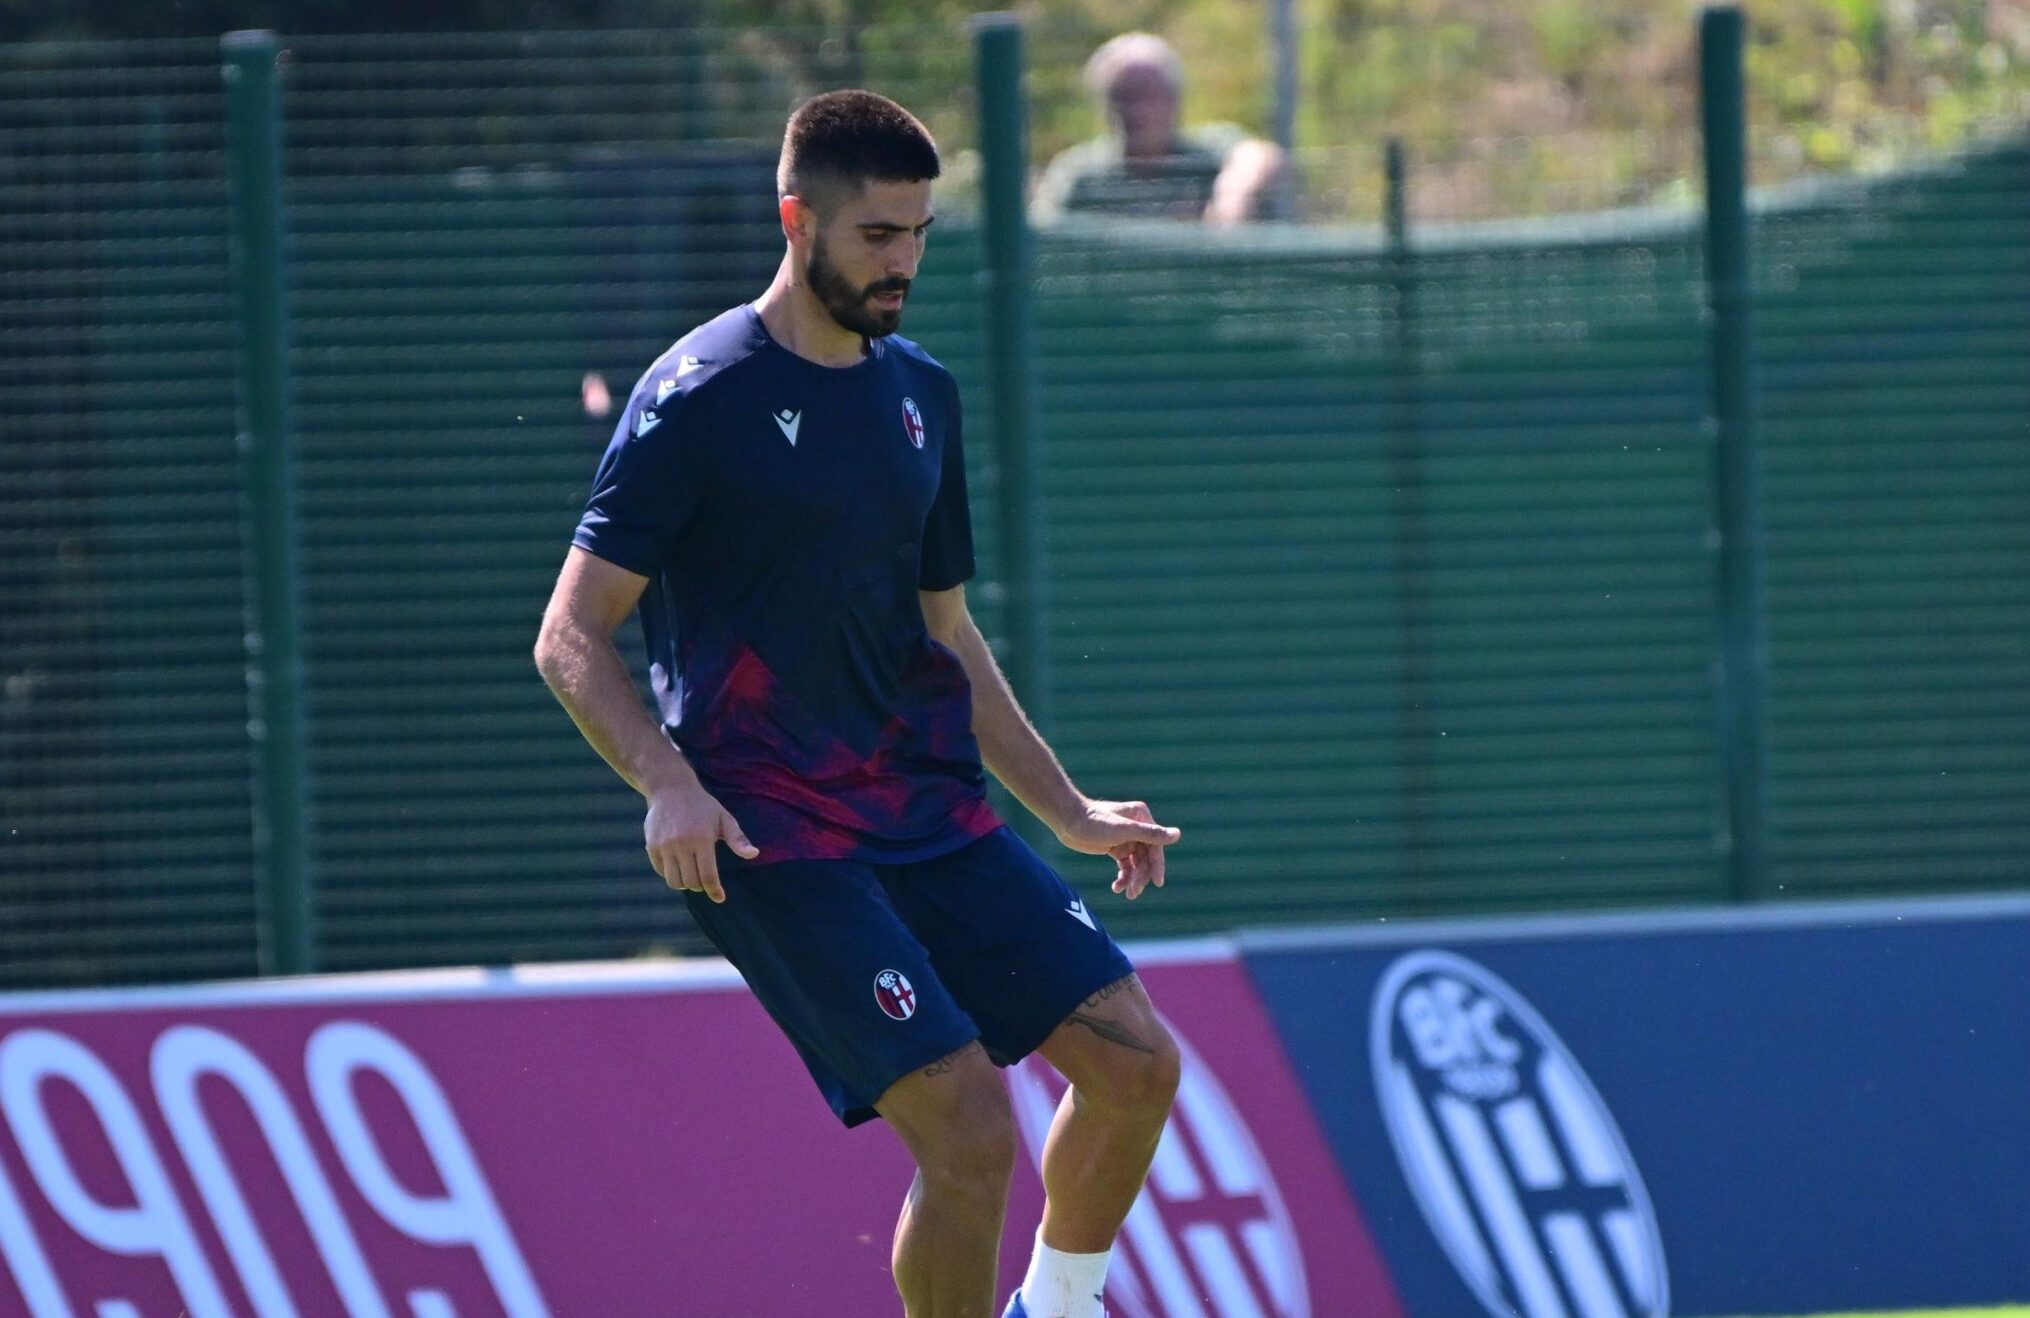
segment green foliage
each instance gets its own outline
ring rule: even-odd
[[[1696,0],[1296,0],[1303,44],[1297,145],[1312,217],[1373,219],[1380,212],[1380,146],[1391,135],[1406,142],[1413,162],[1412,210],[1426,219],[1543,213],[1687,198],[1697,185]],[[237,27],[270,26],[292,33],[624,27],[661,32],[707,26],[740,38],[725,77],[750,77],[778,92],[888,77],[914,88],[950,84],[933,124],[962,150],[969,139],[970,95],[963,20],[976,6],[964,0],[534,0],[242,0],[103,0],[89,7],[0,0],[0,39],[208,35]],[[1813,171],[1871,171],[2022,118],[2030,104],[2030,8],[2000,0],[1759,0],[1750,8],[1749,76],[1754,176],[1765,183]],[[1029,0],[1033,145],[1039,160],[1100,130],[1099,115],[1080,81],[1085,57],[1107,37],[1140,27],[1167,36],[1187,63],[1186,118],[1266,130],[1272,107],[1266,7],[1219,0]]]
[[[1379,141],[1395,135],[1407,143],[1414,163],[1412,209],[1428,218],[1526,214],[1683,199],[1697,184],[1696,12],[1694,0],[1517,0],[1497,8],[1466,0],[1309,0],[1305,91],[1299,144],[1314,147],[1307,173],[1331,213],[1370,218],[1379,212]],[[1773,0],[1752,6],[1747,67],[1756,182],[1767,183],[1809,172],[1871,171],[2018,121],[2030,110],[2030,15],[2019,6],[1973,0]]]

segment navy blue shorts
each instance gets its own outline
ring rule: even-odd
[[[686,891],[690,912],[712,943],[737,969],[794,1045],[825,1097],[848,1127],[875,1118],[874,1102],[893,1082],[979,1038],[993,1062],[1008,1066],[1034,1050],[1087,996],[1134,972],[1131,963],[1074,890],[1012,830],[1004,826],[948,854],[903,865],[815,859],[749,864],[718,848],[725,904]]]

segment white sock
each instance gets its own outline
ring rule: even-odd
[[[1074,1254],[1057,1251],[1044,1243],[1039,1229],[1032,1258],[1020,1290],[1029,1318],[1105,1318],[1101,1298],[1112,1249],[1093,1254]]]

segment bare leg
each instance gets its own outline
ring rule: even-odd
[[[1137,980],[1131,976],[1101,990],[1075,1010],[1039,1051],[1073,1082],[1057,1112],[1046,1144],[1042,1171],[1047,1198],[1042,1227],[1043,1243],[1065,1253],[1088,1254],[1109,1250],[1142,1185],[1163,1130],[1178,1083],[1180,1062],[1177,1048]]]
[[[1015,1150],[1013,1122],[1006,1091],[980,1045],[976,1042],[891,1086],[875,1104],[914,1155],[918,1168],[898,1222],[893,1254],[894,1276],[909,1318],[987,1318],[992,1313],[999,1244]]]

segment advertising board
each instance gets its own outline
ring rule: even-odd
[[[1980,900],[1493,921],[1270,935],[1244,940],[1245,960],[1383,1250],[1407,1311],[1418,1315],[1624,1316],[1816,1313],[2022,1302],[2030,1285],[2030,901]]]
[[[892,1225],[911,1176],[907,1156],[883,1125],[842,1131],[771,1024],[723,964],[426,973],[152,991],[22,995],[0,1003],[0,1312],[37,1318],[262,1315],[443,1318],[556,1315],[873,1318],[899,1311],[888,1271]],[[1145,979],[1190,1052],[1182,1099],[1118,1255],[1115,1310],[1125,1318],[1300,1318],[1399,1312],[1379,1258],[1247,980],[1226,946],[1144,948]],[[1062,1080],[1034,1060],[1009,1075],[1025,1139],[1003,1254],[1003,1293],[1018,1282],[1043,1198],[1033,1161]]]

